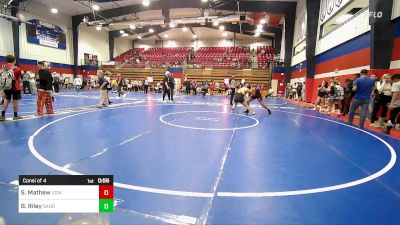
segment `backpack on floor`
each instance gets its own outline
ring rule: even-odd
[[[3,90],[11,90],[13,85],[14,77],[14,67],[10,68],[5,68],[4,65],[2,69],[0,72],[0,89]]]

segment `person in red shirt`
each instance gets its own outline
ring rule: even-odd
[[[13,68],[14,74],[14,78],[13,85],[11,90],[4,90],[4,94],[6,98],[3,105],[3,109],[1,113],[0,120],[0,121],[4,121],[5,119],[5,114],[8,107],[10,101],[12,100],[13,105],[14,115],[13,120],[17,120],[22,119],[22,117],[18,115],[19,101],[21,98],[21,89],[22,91],[21,78],[22,76],[21,69],[15,66],[16,62],[16,60],[15,56],[11,55],[7,55],[6,60],[5,69],[9,69]]]

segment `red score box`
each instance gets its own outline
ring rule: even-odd
[[[113,191],[113,185],[100,185],[99,188],[99,199],[112,199],[114,198]]]

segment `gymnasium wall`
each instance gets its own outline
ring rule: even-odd
[[[307,71],[307,65],[306,61],[303,61],[291,67],[292,71],[291,74],[291,78],[290,83],[293,84],[297,82],[304,82],[305,80],[306,75]]]
[[[3,19],[0,19],[0,31],[1,35],[0,44],[0,56],[3,56],[9,54],[13,54],[14,50],[13,45],[13,43],[12,26],[10,22]]]
[[[316,56],[327,51],[350,40],[367,32],[370,31],[371,27],[369,24],[369,10],[365,9],[364,11],[352,19],[326,35],[320,38],[317,38],[316,49]],[[320,29],[318,32],[318,37],[320,37]],[[319,26],[320,28],[322,24],[320,22]]]
[[[294,33],[293,38],[293,53],[292,57],[291,64],[292,67],[306,60],[305,42],[306,34],[306,23],[307,19],[306,6],[306,0],[299,0],[296,7],[296,16]],[[300,49],[304,49],[300,51],[295,51]]]
[[[60,49],[33,44],[27,42],[26,27],[24,23],[20,27],[20,58],[25,59],[42,60],[64,64],[72,64],[73,57],[71,20],[69,16],[65,15],[60,12],[56,14],[52,14],[47,6],[37,3],[39,4],[30,4],[29,9],[29,13],[24,11],[24,15],[27,20],[33,19],[37,19],[59,26],[65,32],[66,36],[66,49]]]
[[[392,15],[392,19],[396,19],[396,18],[400,17],[400,0],[393,0],[393,6]]]
[[[72,30],[71,19],[70,17],[59,12],[57,14],[53,14],[50,12],[48,7],[38,2],[34,4],[29,4],[29,12],[22,12],[26,20],[33,19],[38,19],[58,26],[62,28],[66,34],[66,48],[65,50],[28,43],[26,33],[26,27],[24,23],[19,27],[20,31],[20,59],[19,66],[24,70],[38,71],[37,65],[37,61],[41,61],[43,60],[51,62],[51,71],[60,73],[69,74],[73,74],[73,67]],[[5,62],[5,60],[3,56],[14,53],[13,46],[12,23],[0,18],[0,30],[2,38],[0,40],[0,64]],[[90,74],[96,74],[97,66],[80,66],[77,73],[83,75]],[[106,48],[108,51],[108,43]],[[82,32],[85,36],[85,31]]]
[[[117,38],[115,38],[114,49],[114,56],[117,56],[123,53],[132,48],[132,40],[127,38],[121,37]]]
[[[109,44],[108,31],[103,30],[99,31],[96,30],[95,27],[90,27],[81,24],[79,27],[79,46],[78,55],[79,63],[80,65],[84,58],[84,53],[93,54],[98,56],[98,61],[109,61]]]
[[[315,101],[317,94],[317,86],[324,80],[330,82],[330,79],[334,77],[338,77],[341,84],[344,84],[347,78],[353,79],[353,74],[361,71],[361,69],[370,69],[370,33],[368,32],[349,41],[335,47],[316,56],[316,74],[313,83],[313,87],[307,91],[307,101]]]
[[[396,36],[393,43],[392,60],[390,67],[390,73],[392,74],[396,73],[400,73],[400,18],[398,18],[394,21],[396,24]],[[400,8],[400,4],[399,2],[399,6]]]

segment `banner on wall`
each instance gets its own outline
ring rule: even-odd
[[[26,24],[27,42],[30,43],[46,46],[61,49],[66,49],[66,35],[64,31],[58,26],[36,19],[28,20],[31,24]]]
[[[353,1],[354,0],[321,0],[320,7],[320,24],[322,24],[326,22],[333,16],[338,12],[345,6],[349,3]]]

